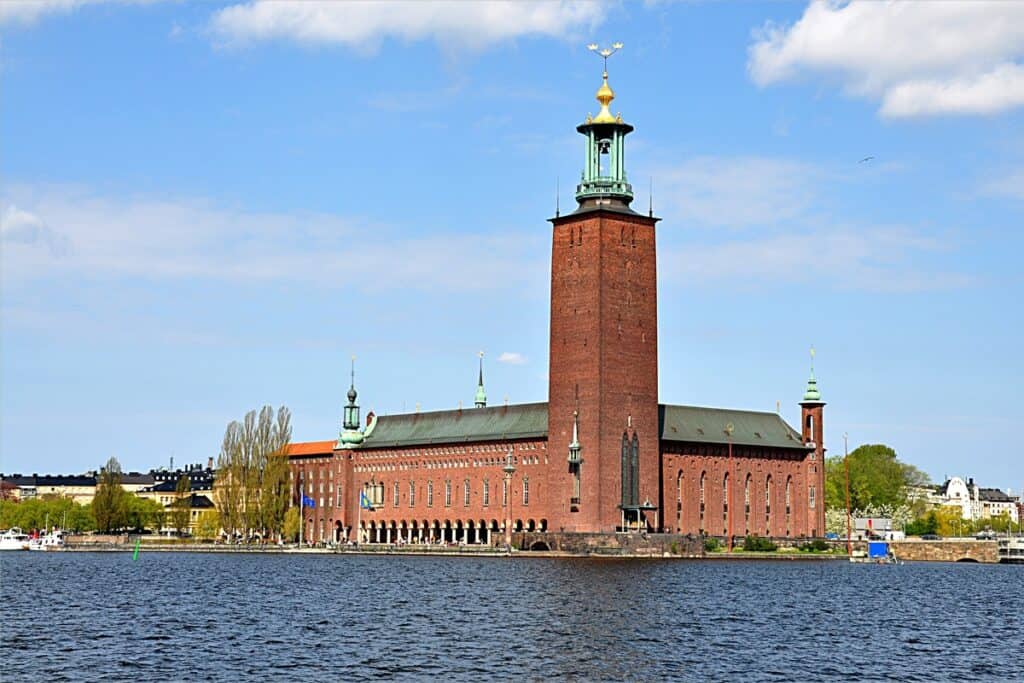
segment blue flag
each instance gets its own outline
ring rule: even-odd
[[[309,497],[302,493],[302,506],[312,508],[316,508],[314,499]]]
[[[371,503],[368,497],[365,492],[360,492],[360,507],[367,510],[372,510],[373,508]]]

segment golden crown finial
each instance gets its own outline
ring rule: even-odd
[[[614,117],[608,108],[615,96],[613,91],[608,84],[607,62],[608,58],[624,47],[622,42],[617,42],[612,44],[610,48],[601,48],[595,43],[588,44],[587,49],[601,57],[604,61],[603,82],[596,94],[596,98],[601,105],[600,112],[587,123],[612,123],[621,122],[621,118]]]

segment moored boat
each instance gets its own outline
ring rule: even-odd
[[[29,549],[34,551],[45,550],[59,550],[64,548],[64,534],[62,530],[55,528],[48,533],[31,539],[29,543]]]
[[[999,563],[1010,564],[1024,564],[1024,537],[1013,537],[998,540],[998,559]]]
[[[0,550],[28,550],[30,540],[28,535],[24,533],[19,527],[13,527],[0,535]]]

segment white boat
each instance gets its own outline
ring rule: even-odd
[[[24,533],[19,527],[13,527],[0,535],[0,550],[28,550],[30,540],[28,535]]]
[[[62,530],[55,528],[47,534],[31,539],[29,543],[29,549],[34,551],[45,550],[59,550],[64,548],[64,534]]]
[[[1000,563],[1019,564],[1024,564],[1024,537],[1004,538],[998,541],[998,557]]]

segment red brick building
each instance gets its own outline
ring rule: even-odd
[[[552,246],[549,401],[487,408],[481,371],[474,409],[369,417],[361,427],[353,378],[339,440],[291,444],[289,455],[296,496],[303,494],[314,503],[303,507],[304,538],[309,541],[497,543],[506,530],[577,532],[661,531],[694,535],[808,537],[824,534],[823,404],[812,373],[801,407],[801,428],[797,432],[774,413],[659,404],[655,217],[634,212],[624,164],[625,138],[634,128],[608,110],[614,96],[605,75],[597,96],[602,109],[576,128],[586,139],[586,157],[574,212],[552,218]]]

